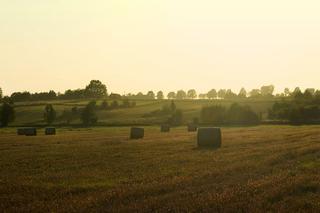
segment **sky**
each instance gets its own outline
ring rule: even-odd
[[[83,88],[92,79],[98,79],[107,85],[109,92],[116,92],[120,94],[162,90],[166,92],[193,88],[200,92],[205,92],[213,88],[230,88],[237,92],[242,86],[249,89],[271,84],[279,91],[286,87],[293,88],[297,86],[304,88],[312,87],[319,88],[320,78],[320,2],[315,0],[270,0],[266,1],[248,0],[121,0],[34,0],[30,1],[14,0],[0,0],[0,86],[6,95],[16,91],[28,91],[35,92],[53,90],[63,92],[67,89]]]

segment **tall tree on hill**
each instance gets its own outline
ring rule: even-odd
[[[210,99],[216,99],[217,97],[217,93],[215,89],[211,89],[207,94],[207,97]]]
[[[86,86],[85,92],[87,97],[92,98],[101,98],[106,96],[107,94],[107,90],[106,85],[102,84],[102,82],[98,80],[91,80],[89,84],[89,85]]]
[[[187,97],[190,99],[195,99],[197,96],[196,90],[194,89],[190,89],[187,93]]]
[[[46,105],[44,115],[44,120],[47,122],[45,123],[51,124],[55,121],[56,117],[56,112],[51,104],[47,104],[49,105]]]
[[[14,107],[10,104],[6,102],[5,102],[0,109],[0,126],[4,127],[8,126],[9,123],[13,121],[14,121],[15,117],[15,112]]]
[[[176,95],[176,98],[180,100],[185,99],[187,96],[186,92],[182,90],[179,90]]]
[[[157,99],[160,100],[164,99],[164,95],[162,91],[158,91],[157,95]]]

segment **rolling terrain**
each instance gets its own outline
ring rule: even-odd
[[[97,114],[98,116],[98,125],[117,126],[125,126],[138,124],[141,125],[147,125],[158,124],[164,121],[165,118],[158,116],[145,116],[153,111],[161,109],[165,104],[170,104],[170,100],[136,100],[136,107],[128,108],[122,108],[110,110],[98,110]],[[57,118],[54,125],[65,125],[65,121],[58,118],[65,109],[70,111],[72,107],[82,108],[90,101],[77,100],[75,101],[63,101],[41,102],[17,103],[15,106],[16,114],[16,118],[14,122],[9,125],[14,126],[24,126],[26,125],[41,126],[45,125],[43,117],[44,109],[46,104],[51,103],[56,111],[57,113]],[[235,102],[249,106],[256,112],[266,118],[268,109],[271,108],[275,100],[275,99],[271,100],[247,100],[239,101],[217,100],[174,100],[177,108],[182,109],[184,114],[184,123],[188,123],[195,117],[199,117],[200,111],[203,106],[216,104],[228,106]],[[69,124],[74,125],[79,125],[81,122],[78,117]],[[101,100],[97,102],[98,107],[102,102]],[[120,105],[123,101],[119,101]]]

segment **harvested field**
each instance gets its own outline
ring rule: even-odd
[[[234,211],[312,211],[320,210],[320,126],[265,126],[242,128],[222,128],[222,147],[217,150],[197,149],[196,133],[187,133],[185,127],[173,128],[169,134],[161,134],[158,127],[145,127],[145,138],[138,143],[132,143],[129,139],[130,128],[59,129],[58,135],[48,137],[41,132],[35,137],[16,136],[16,129],[0,129],[0,210],[5,211],[39,211],[68,212],[83,211],[130,212],[137,211],[148,212],[157,210],[162,212],[173,211]]]

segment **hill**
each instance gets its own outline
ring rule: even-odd
[[[145,116],[153,111],[161,109],[163,105],[170,103],[170,100],[136,100],[136,106],[132,108],[125,108],[110,110],[99,110],[98,115],[99,121],[98,125],[117,125],[117,126],[138,124],[143,125],[148,125],[157,124],[163,122],[164,118],[160,116]],[[87,104],[89,100],[73,100],[69,101],[34,102],[23,102],[17,103],[15,107],[16,111],[16,119],[10,126],[18,126],[31,125],[38,126],[45,125],[43,118],[44,109],[46,104],[51,103],[57,112],[58,116],[62,114],[63,110],[71,110],[72,107],[83,107]],[[276,99],[268,100],[260,100],[249,99],[245,100],[232,101],[224,100],[174,100],[178,108],[183,110],[185,123],[190,122],[195,117],[199,117],[200,110],[202,106],[217,104],[229,106],[231,103],[237,102],[241,104],[248,105],[256,112],[266,118],[268,109],[272,106]],[[57,119],[55,125],[65,125],[65,121]],[[79,118],[70,123],[74,125],[80,124]],[[102,101],[101,100],[96,103],[100,105]]]

